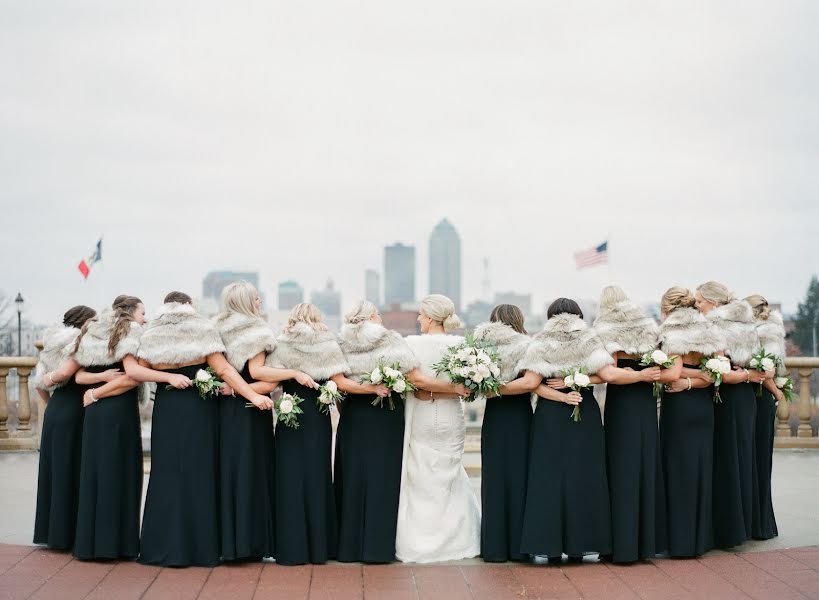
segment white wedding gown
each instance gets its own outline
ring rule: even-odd
[[[465,423],[462,402],[458,399],[440,399],[433,402],[417,400],[412,394],[408,394],[405,411],[405,436],[396,541],[396,557],[403,562],[435,562],[475,557],[480,553],[480,508],[462,463],[465,437]],[[464,341],[460,336],[440,335],[408,336],[407,341],[419,360],[423,374],[435,377],[432,365],[440,359],[448,347]]]

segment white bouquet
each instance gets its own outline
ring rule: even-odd
[[[764,348],[762,348],[754,354],[753,354],[749,364],[750,367],[760,372],[774,371],[778,363],[778,359],[775,355],[766,352]],[[763,383],[760,382],[757,388],[756,392],[757,398],[762,396]]]
[[[677,355],[669,356],[661,350],[657,349],[646,353],[641,356],[640,365],[649,367],[654,366],[658,366],[663,369],[667,369],[673,366]],[[659,399],[662,394],[663,384],[656,382],[653,385],[654,398]]]
[[[581,367],[569,370],[564,372],[564,384],[566,387],[578,392],[584,389],[591,387],[591,383],[590,378],[586,371],[586,369]],[[571,416],[574,422],[578,422],[581,420],[580,411],[580,404],[574,406]]]
[[[462,384],[470,390],[469,395],[462,400],[469,402],[479,399],[485,399],[488,394],[499,395],[499,389],[506,383],[500,379],[500,360],[496,349],[491,345],[485,342],[476,340],[471,336],[467,336],[464,342],[449,348],[443,358],[437,363],[432,366],[437,374],[446,373],[453,383]]]
[[[329,413],[330,407],[336,405],[336,402],[342,400],[344,396],[338,389],[337,385],[334,381],[330,380],[323,385],[319,387],[319,395],[317,399],[317,404],[319,411],[325,414]]]
[[[298,415],[303,413],[302,409],[298,405],[304,401],[298,395],[285,393],[275,402],[275,408],[277,415],[277,422],[294,429],[298,429],[299,425],[298,419]]]
[[[192,383],[197,389],[202,398],[218,394],[224,384],[213,369],[209,366],[204,369],[199,369],[195,375]],[[173,389],[172,385],[166,385],[166,389]]]
[[[700,363],[700,369],[710,375],[714,382],[715,388],[714,403],[722,403],[719,391],[719,387],[722,382],[723,375],[731,372],[731,364],[729,359],[724,356],[714,356],[710,357],[702,357]]]
[[[364,375],[361,379],[361,383],[369,383],[375,385],[383,385],[388,388],[391,392],[397,393],[400,397],[405,398],[406,394],[415,391],[415,386],[407,380],[402,371],[399,362],[388,366],[380,359],[375,369],[370,373]],[[395,410],[395,405],[391,394],[386,398],[390,410]],[[373,406],[379,406],[383,408],[384,398],[378,397],[372,403]]]
[[[790,403],[797,397],[794,390],[793,381],[790,377],[776,377],[774,380],[776,387],[780,389],[783,393],[787,402]]]

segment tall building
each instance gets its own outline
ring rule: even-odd
[[[444,219],[435,226],[430,237],[429,246],[429,292],[442,294],[447,296],[455,303],[456,310],[460,310],[461,304],[461,242],[458,233],[447,219]]]
[[[525,318],[531,314],[532,304],[532,299],[531,294],[520,294],[513,292],[499,292],[495,294],[494,301],[494,305],[505,304],[509,304],[514,305],[520,308]]]
[[[258,272],[211,271],[205,277],[203,281],[203,289],[202,296],[206,299],[213,299],[218,302],[221,296],[222,290],[229,284],[243,280],[248,281],[258,289],[259,288],[258,277]]]
[[[379,273],[373,269],[367,269],[365,272],[365,296],[366,300],[371,302],[380,307],[380,280]]]
[[[278,309],[281,311],[288,311],[304,301],[304,289],[295,281],[289,280],[278,283]]]
[[[396,304],[407,304],[415,302],[415,246],[407,246],[399,243],[384,247],[384,305],[389,306]]]
[[[322,313],[326,317],[339,317],[341,312],[341,305],[340,292],[334,289],[334,285],[332,280],[328,280],[324,290],[316,290],[311,293],[311,303],[315,305]]]

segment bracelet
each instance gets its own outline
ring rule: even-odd
[[[745,383],[749,383],[750,381],[750,373],[748,369],[746,367],[744,370],[746,375],[746,379]]]
[[[96,402],[99,400],[94,396],[93,389],[90,389],[89,392],[92,402]]]
[[[687,391],[690,391],[692,388],[692,382],[690,377],[687,377],[688,385]]]
[[[434,402],[434,393],[430,391],[430,401],[433,402]]]

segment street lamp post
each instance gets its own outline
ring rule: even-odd
[[[24,300],[20,292],[18,292],[15,302],[17,311],[18,321],[18,356],[21,356],[22,347],[21,344],[21,315],[23,311],[24,304]]]

